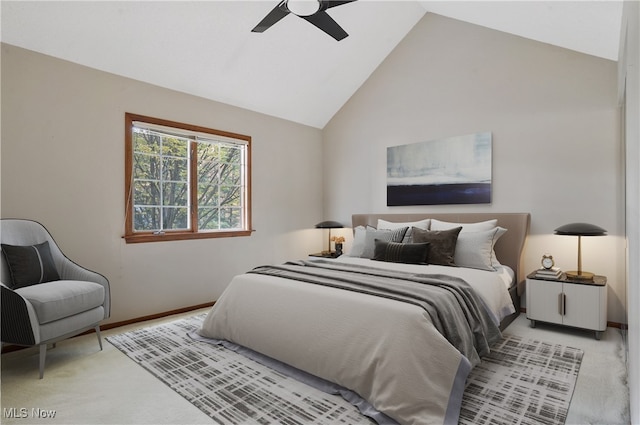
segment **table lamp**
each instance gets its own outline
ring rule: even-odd
[[[558,235],[563,235],[578,236],[578,267],[577,271],[570,271],[566,272],[567,278],[572,279],[586,281],[592,281],[594,276],[591,272],[582,271],[581,248],[581,236],[602,236],[606,235],[606,230],[598,226],[586,223],[570,223],[555,229],[554,233]]]
[[[332,221],[328,220],[330,221],[324,221],[319,223],[315,225],[315,228],[325,229],[329,229],[328,244],[328,250],[326,251],[322,251],[322,254],[327,256],[331,256],[331,229],[336,228],[343,228],[344,226],[340,223],[336,221]]]

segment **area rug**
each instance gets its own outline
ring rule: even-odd
[[[225,348],[196,341],[187,335],[200,327],[205,315],[198,315],[169,323],[145,328],[107,337],[108,341],[218,423],[223,424],[335,424],[370,424],[372,420],[362,415],[351,403],[336,395],[328,394]],[[492,353],[473,370],[468,378],[461,409],[460,424],[564,424],[582,359],[582,351],[561,345],[522,339],[514,335],[506,335],[492,349]]]
[[[363,415],[349,402],[339,396],[328,394],[285,375],[223,347],[193,340],[188,334],[200,328],[205,314],[107,337],[108,341],[133,360],[151,373],[219,424],[288,424],[292,425],[323,424],[372,424],[371,420]]]
[[[530,339],[524,340],[514,335],[505,334],[503,339],[493,346],[489,355],[482,358],[482,362],[472,370],[468,378],[464,393],[460,417],[460,424],[478,425],[489,424],[537,424],[559,425],[565,423],[583,355],[583,350]]]

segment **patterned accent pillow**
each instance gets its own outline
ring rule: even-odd
[[[378,230],[369,226],[366,230],[365,243],[364,250],[360,257],[370,259],[374,256],[375,244],[376,239],[389,242],[402,242],[404,236],[409,227],[405,227],[396,229],[384,229]]]
[[[412,227],[417,227],[425,230],[429,230],[431,220],[427,219],[411,222],[390,222],[379,218],[376,227],[378,230],[383,229],[396,229],[402,227],[409,227],[403,239],[402,243],[412,243]]]
[[[459,227],[448,230],[432,231],[420,229],[413,227],[413,237],[414,243],[428,242],[430,245],[428,259],[428,264],[452,266],[456,265],[454,258],[458,236],[463,227]]]
[[[7,263],[11,280],[10,287],[14,289],[51,281],[59,280],[60,278],[51,254],[48,240],[43,243],[29,246],[18,246],[3,244],[1,245],[2,251]]]
[[[374,255],[372,259],[380,261],[401,263],[414,264],[427,264],[427,257],[429,249],[429,243],[404,243],[388,242],[377,239],[376,238]]]

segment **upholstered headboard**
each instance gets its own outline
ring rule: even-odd
[[[352,214],[352,227],[371,225],[376,228],[378,219],[394,222],[412,222],[428,218],[457,223],[469,223],[497,219],[497,225],[508,230],[498,241],[494,248],[499,261],[513,269],[516,274],[519,287],[525,279],[526,272],[522,266],[522,254],[526,238],[528,234],[530,223],[530,213],[408,213],[404,214],[388,213],[381,214]]]

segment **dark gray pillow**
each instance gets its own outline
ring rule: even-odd
[[[414,227],[412,231],[414,243],[426,242],[430,243],[428,258],[427,260],[429,264],[440,265],[455,266],[454,257],[458,235],[463,227],[457,227],[449,230],[433,231],[425,230]]]
[[[43,243],[29,246],[18,246],[3,244],[1,245],[2,251],[7,263],[11,279],[9,284],[12,289],[16,289],[36,284],[43,283],[60,279],[52,257],[48,241]]]
[[[375,247],[375,239],[378,239],[391,242],[400,242],[403,240],[404,236],[408,229],[408,227],[393,229],[382,229],[378,230],[369,226],[366,230],[364,249],[360,257],[369,259],[373,258]]]
[[[427,258],[429,247],[429,243],[403,243],[389,242],[377,239],[376,238],[373,260],[402,263],[415,264],[427,264]]]

